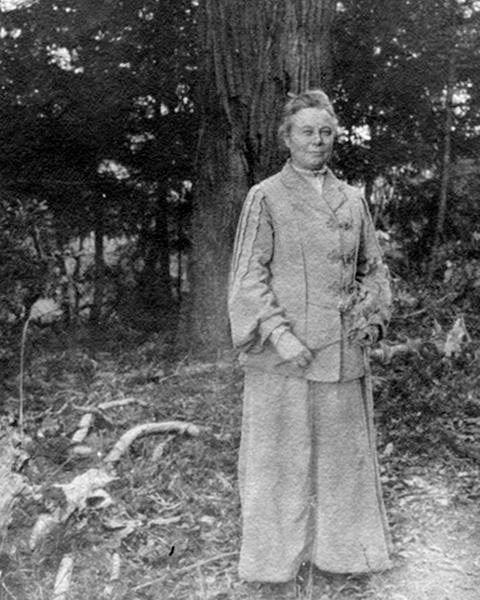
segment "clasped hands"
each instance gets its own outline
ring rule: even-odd
[[[306,368],[311,362],[313,358],[312,353],[290,330],[286,329],[277,337],[272,337],[272,341],[279,356],[285,361],[293,364],[301,368]],[[361,330],[357,330],[353,336],[354,340],[364,346],[370,346],[374,344],[378,341],[380,334],[380,328],[376,325],[369,325]]]
[[[278,338],[272,341],[277,352],[284,361],[294,364],[301,368],[307,368],[313,358],[312,352],[292,333],[286,329]]]

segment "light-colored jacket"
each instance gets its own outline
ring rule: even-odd
[[[244,204],[238,227],[232,262],[229,290],[229,310],[233,345],[241,350],[240,359],[244,366],[321,381],[341,381],[363,376],[364,370],[363,347],[354,338],[355,332],[375,323],[382,331],[388,321],[391,301],[388,271],[384,265],[372,222],[360,190],[337,179],[330,170],[326,172],[322,195],[288,162],[280,172],[251,188]],[[315,355],[307,370],[282,361],[268,336],[279,326],[287,326]]]

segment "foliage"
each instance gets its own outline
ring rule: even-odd
[[[391,227],[403,242],[407,268],[422,269],[433,244],[439,206],[446,142],[445,125],[447,116],[446,91],[453,68],[453,98],[454,126],[452,130],[452,172],[456,164],[478,155],[479,139],[479,108],[478,49],[479,10],[475,1],[447,2],[435,0],[420,3],[398,0],[389,3],[388,10],[377,0],[362,0],[358,2],[342,2],[334,29],[334,71],[336,106],[345,129],[337,154],[337,166],[347,178],[365,184],[367,196],[373,202],[374,187],[379,178],[389,184],[391,201],[386,202],[386,213],[379,215],[383,227]],[[457,233],[452,226],[461,214],[467,214],[459,204],[454,182],[450,187],[445,226],[440,224],[443,240],[451,240]],[[470,223],[468,227],[459,227],[463,235],[472,229]],[[476,193],[474,186],[470,190],[471,197]]]
[[[0,265],[0,278],[2,282],[2,288],[0,292],[0,318],[4,326],[9,322],[14,322],[23,317],[38,297],[51,293],[55,282],[56,268],[55,247],[52,243],[51,237],[54,232],[51,215],[45,202],[20,196],[4,195],[0,200],[0,254],[2,258]]]
[[[164,288],[159,291],[169,299],[171,295],[168,267],[169,251],[167,201],[172,189],[181,191],[183,181],[191,176],[195,131],[194,120],[188,95],[194,76],[193,21],[191,1],[161,3],[156,0],[117,3],[114,9],[109,2],[97,3],[72,0],[59,6],[52,2],[42,2],[5,14],[0,39],[3,59],[1,65],[2,97],[0,103],[0,141],[4,150],[0,159],[3,186],[13,192],[43,198],[52,213],[60,251],[73,238],[96,232],[99,247],[103,237],[126,234],[137,237],[145,267],[144,281],[152,281],[157,276]],[[99,257],[95,269],[95,285],[100,285],[105,270]],[[163,243],[165,252],[158,252]]]
[[[338,14],[334,31],[337,108],[349,136],[348,150],[356,151],[355,129],[363,125],[368,127],[369,139],[363,143],[368,147],[367,158],[362,168],[355,159],[349,164],[346,156],[345,170],[348,175],[365,180],[377,174],[384,174],[392,167],[410,166],[419,170],[434,167],[438,162],[442,143],[443,103],[447,74],[449,53],[455,52],[459,63],[456,83],[458,95],[456,102],[457,118],[455,132],[458,142],[468,137],[471,150],[478,145],[478,133],[474,133],[478,117],[478,71],[474,67],[478,57],[478,44],[473,34],[479,27],[479,12],[472,2],[454,3],[432,0],[420,4],[403,0],[390,2],[388,12],[380,0],[362,0],[358,2],[342,2],[343,8]]]

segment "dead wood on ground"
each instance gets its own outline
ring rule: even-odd
[[[11,518],[12,510],[17,499],[28,487],[26,480],[17,471],[22,460],[20,445],[15,443],[15,432],[9,428],[5,428],[0,434],[0,539],[4,539],[5,533]]]
[[[192,423],[177,421],[167,421],[163,422],[139,424],[126,431],[116,443],[104,459],[102,465],[98,468],[91,468],[75,477],[69,484],[53,484],[52,488],[58,488],[63,491],[64,501],[48,513],[40,514],[33,528],[30,538],[29,545],[32,550],[38,547],[45,538],[58,526],[65,524],[74,512],[84,510],[87,505],[102,508],[112,504],[113,500],[103,488],[116,478],[114,467],[138,438],[159,433],[179,433],[197,437],[200,433],[200,429]],[[78,428],[77,433],[90,424],[85,418],[91,414],[89,413],[82,418],[83,427]]]

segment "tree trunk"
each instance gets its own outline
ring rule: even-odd
[[[172,294],[170,274],[170,249],[165,195],[162,191],[157,200],[155,215],[155,224],[153,230],[147,234],[145,260],[145,264],[139,279],[139,290],[144,307],[152,313],[156,313],[158,323],[163,326],[168,322],[172,308]]]
[[[93,299],[90,317],[90,321],[93,326],[98,325],[101,321],[102,310],[104,297],[105,285],[105,272],[104,249],[104,218],[103,197],[99,197],[97,201],[95,213],[94,248],[94,284]]]
[[[431,281],[435,273],[438,262],[437,256],[442,237],[447,207],[450,178],[452,135],[454,120],[454,114],[453,99],[456,77],[455,37],[456,33],[455,27],[453,24],[451,33],[452,45],[448,61],[448,66],[446,86],[446,99],[444,129],[444,133],[443,137],[444,143],[442,162],[441,181],[439,199],[439,205],[436,222],[434,238],[431,250],[428,272],[428,280]],[[455,9],[452,4],[452,21],[455,17]]]
[[[188,273],[191,290],[183,310],[179,339],[180,346],[191,350],[210,353],[224,349],[230,345],[226,301],[227,283],[231,249],[240,208],[250,185],[271,174],[280,167],[283,158],[276,139],[280,111],[288,92],[298,92],[309,87],[328,86],[331,75],[330,30],[335,8],[334,0],[267,0],[257,3],[246,0],[205,0],[199,11],[199,47],[203,49],[197,100],[202,120],[198,149],[198,172],[195,190],[192,223],[192,254]]]

